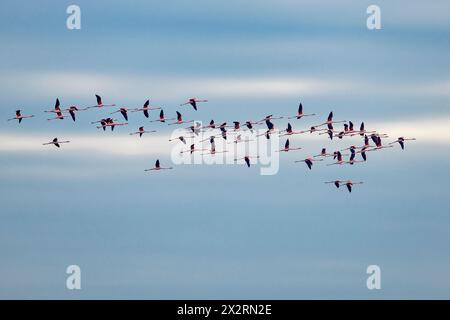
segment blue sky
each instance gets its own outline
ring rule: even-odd
[[[72,2],[41,1],[37,2],[2,1],[0,5],[0,118],[6,119],[0,126],[0,200],[0,298],[192,298],[259,298],[264,299],[331,298],[449,298],[449,195],[450,77],[449,2],[365,1],[281,1],[272,2],[150,1],[76,1],[81,8],[82,30],[66,30],[66,9]],[[186,117],[206,121],[257,120],[268,114],[294,114],[299,101],[303,102],[305,110],[319,115],[292,123],[295,129],[304,129],[323,120],[332,109],[336,118],[366,123],[366,129],[418,138],[402,151],[397,147],[369,154],[368,162],[358,166],[327,167],[321,162],[310,171],[293,160],[318,152],[321,147],[340,148],[361,142],[355,137],[331,143],[325,138],[295,137],[290,141],[305,148],[297,154],[283,154],[278,175],[261,177],[258,167],[186,165],[161,174],[143,173],[158,157],[169,166],[171,145],[166,140],[172,129],[148,122],[141,114],[131,114],[129,128],[118,128],[113,134],[100,132],[89,123],[108,114],[96,110],[80,114],[76,124],[69,121],[47,122],[43,110],[52,107],[57,96],[63,104],[93,105],[95,92],[101,94],[104,100],[135,108],[149,98],[171,117],[187,97],[196,96],[210,99],[196,113],[188,108],[182,109]],[[82,291],[75,292],[65,289],[66,266],[77,263],[82,269]],[[382,267],[382,290],[367,291],[365,270],[372,263]],[[366,28],[366,7],[374,2],[381,7],[382,30],[370,31]],[[350,194],[322,183],[339,177],[365,181]],[[24,113],[37,115],[19,125],[6,121],[20,105]],[[141,124],[158,133],[138,140],[127,135]],[[55,136],[73,141],[59,150],[40,146]],[[275,124],[282,129],[287,121],[281,120]]]

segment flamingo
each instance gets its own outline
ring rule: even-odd
[[[327,164],[327,166],[336,165],[340,165],[344,163],[344,161],[342,157],[342,153],[339,151],[337,151],[336,154],[335,158],[337,158],[337,161],[335,163]]]
[[[54,108],[53,110],[47,110],[44,112],[52,113],[56,113],[56,117],[54,118],[46,119],[49,120],[54,120],[58,119],[60,120],[64,119],[64,117],[60,107],[60,102],[58,98],[57,97]]]
[[[179,138],[169,139],[169,141],[172,141],[179,140],[185,144],[186,144],[186,139],[182,136],[177,137]],[[190,138],[195,138],[191,136],[192,137],[187,137]]]
[[[364,146],[361,150],[356,153],[360,153],[364,161],[368,160],[367,159],[366,150],[367,152],[368,147]]]
[[[227,140],[227,133],[226,126],[226,122],[222,123],[219,127],[220,131],[221,131],[221,135],[224,140]]]
[[[393,145],[389,145],[383,146],[382,143],[381,137],[380,135],[372,134],[371,137],[376,146],[366,151],[373,151],[382,149],[387,148],[393,147]]]
[[[337,180],[333,181],[324,182],[327,184],[334,184],[338,189],[342,183],[343,184],[346,185],[347,188],[350,193],[352,192],[352,186],[356,184],[363,184],[363,182],[353,182],[350,180]]]
[[[391,145],[392,145],[396,143],[400,143],[398,144],[400,145],[402,150],[404,150],[404,141],[413,141],[417,139],[415,138],[409,138],[399,137],[397,140],[390,143],[388,144]]]
[[[250,159],[255,158],[259,158],[259,156],[252,157],[247,155],[247,156],[242,157],[244,158],[234,159],[235,162],[240,160],[244,160],[248,168],[249,166],[250,168],[251,161],[250,163]]]
[[[119,126],[128,125],[128,123],[122,123],[114,122],[118,120],[116,120],[111,118],[107,118],[99,121],[101,124],[101,126],[97,126],[98,129],[103,128],[104,131],[106,128],[107,127],[111,127],[111,131],[114,131],[115,126]]]
[[[295,131],[294,132],[290,123],[288,123],[287,126],[287,128],[281,132],[286,132],[285,134],[281,134],[280,137],[283,136],[293,135],[307,133],[305,132],[310,132],[310,130]]]
[[[179,105],[182,106],[190,104],[197,112],[197,103],[208,102],[208,100],[204,99],[200,99],[193,97],[195,98],[192,98],[188,99],[188,101],[182,104]]]
[[[376,131],[366,131],[364,126],[364,122],[362,122],[360,126],[360,127],[359,131],[355,131],[349,134],[351,136],[358,135],[363,136],[367,134],[368,133],[376,133]]]
[[[216,126],[214,120],[211,120],[208,125],[202,126],[201,129],[215,129]]]
[[[285,143],[285,145],[283,149],[278,150],[278,152],[288,152],[292,150],[292,151],[295,150],[299,150],[303,149],[299,147],[295,148],[290,148],[290,143],[288,138]]]
[[[175,118],[165,119],[167,118],[165,118],[163,109],[162,108],[159,115],[159,119],[150,121],[151,122],[158,122],[165,123],[166,119],[167,121],[175,120]]]
[[[58,141],[58,138],[55,137],[51,142],[43,143],[43,145],[54,145],[59,148],[60,148],[60,144],[67,143],[71,142],[69,141]]]
[[[323,159],[315,159],[312,157],[307,157],[306,159],[300,160],[295,161],[295,163],[304,162],[305,162],[305,163],[311,171],[313,164],[313,162],[318,161],[323,161]]]
[[[138,128],[138,131],[130,133],[130,135],[134,135],[139,134],[139,137],[143,137],[141,136],[145,133],[151,133],[156,132],[155,130],[147,131],[144,129],[144,126],[142,126]]]
[[[193,152],[201,151],[205,151],[208,149],[199,149],[195,148],[195,144],[191,144],[190,147],[190,149],[188,150],[180,151],[180,153],[184,153],[189,152],[191,154],[195,153]]]
[[[70,106],[69,108],[64,110],[65,111],[69,112],[69,113],[71,117],[74,122],[76,121],[76,117],[75,112],[77,111],[81,111],[76,107],[78,106]]]
[[[185,129],[191,130],[193,134],[194,133],[197,137],[199,135],[201,126],[201,123],[197,122],[196,121],[195,125],[193,125]]]
[[[253,125],[253,124],[255,124],[250,121],[246,121],[245,124],[248,129],[253,135]]]
[[[236,144],[244,142],[248,142],[253,141],[255,140],[251,139],[242,140],[242,138],[241,134],[239,134],[235,137],[237,138],[232,142],[229,142],[230,144],[233,143],[231,144]]]
[[[150,106],[149,99],[148,101],[147,99],[142,108],[137,108],[130,111],[132,112],[136,112],[143,111],[144,116],[147,118],[149,118],[149,111],[152,110],[157,110],[162,108],[160,107],[154,107]]]
[[[347,181],[343,183],[346,185],[346,186],[350,194],[352,191],[352,189],[353,185],[358,184],[363,184],[363,182],[353,182],[350,180]]]
[[[260,120],[255,123],[256,124],[260,124],[265,122],[266,124],[272,120],[282,119],[284,118],[283,116],[275,117],[272,115],[267,115],[265,118]],[[273,124],[272,125],[273,127]]]
[[[297,119],[301,119],[303,117],[309,116],[313,116],[317,115],[315,113],[309,114],[304,114],[303,109],[302,103],[299,103],[297,114],[296,116],[288,117],[288,119],[292,119],[296,118]]]
[[[170,125],[174,125],[178,124],[191,123],[195,121],[191,120],[187,121],[182,119],[182,116],[180,112],[178,111],[176,111],[177,117],[177,121],[172,123],[167,124]]]
[[[314,132],[319,132],[328,131],[328,129],[317,129],[316,126],[311,126],[309,130],[305,130],[304,132],[309,132],[310,134]]]
[[[333,153],[327,153],[326,148],[322,148],[320,154],[314,156],[314,158],[319,157],[336,157],[337,153],[336,151]]]
[[[34,115],[30,115],[24,116],[21,114],[21,110],[16,110],[15,115],[15,117],[13,118],[8,119],[7,121],[16,120],[20,123],[22,122],[22,119],[26,118],[30,118],[34,117]]]
[[[365,150],[363,151],[364,155],[362,154],[364,161],[360,161],[356,160],[355,159],[356,154],[355,147],[353,146],[349,149],[351,153],[349,161],[343,162],[352,165],[355,163],[363,162],[366,161],[365,154]]]
[[[328,181],[324,183],[327,184],[333,184],[337,187],[335,188],[340,188],[340,184],[346,182],[345,180],[335,180],[333,181]]]
[[[155,166],[154,167],[149,169],[145,169],[144,171],[153,171],[166,170],[170,170],[174,168],[170,167],[162,167],[160,166],[160,162],[158,158],[155,163]]]
[[[240,130],[240,123],[239,121],[235,121],[233,122],[234,126],[234,131],[236,131]]]
[[[99,95],[95,94],[96,98],[97,105],[93,106],[92,106],[85,108],[85,110],[93,108],[97,108],[108,107],[116,106],[116,104],[103,104],[102,99]]]
[[[125,107],[121,107],[120,109],[111,113],[112,114],[118,113],[120,112],[125,120],[128,121],[128,112],[129,108]]]
[[[317,127],[324,126],[322,125],[327,125],[327,126],[329,130],[333,130],[333,123],[341,123],[346,122],[346,120],[334,121],[333,118],[333,112],[331,111],[328,116],[327,121],[321,124],[316,126]]]
[[[211,149],[206,153],[202,153],[202,155],[209,155],[207,154],[213,155],[219,153],[225,153],[228,151],[226,150],[220,151],[216,151],[215,142],[215,137],[213,136],[211,136],[209,140],[211,145]]]

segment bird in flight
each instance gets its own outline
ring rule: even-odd
[[[143,112],[144,116],[147,118],[149,118],[149,111],[152,110],[156,110],[161,109],[161,107],[157,107],[151,106],[150,105],[149,99],[148,101],[147,99],[142,108],[137,108],[129,111],[134,112],[144,111]]]
[[[195,121],[193,120],[188,120],[190,121],[183,120],[181,113],[178,111],[176,111],[177,116],[176,121],[177,122],[170,123],[167,125],[173,125],[180,124],[191,123]]]
[[[64,117],[60,106],[60,102],[58,98],[57,97],[54,108],[51,110],[45,110],[45,112],[50,113],[55,113],[56,115],[56,117],[54,118],[50,118],[46,120],[54,120],[58,119],[60,120],[64,119]]]
[[[188,99],[188,101],[182,104],[180,104],[180,106],[189,105],[187,104],[191,105],[197,112],[197,103],[209,102],[205,99],[200,99],[193,97],[195,98],[192,98]]]
[[[302,103],[299,103],[297,114],[297,115],[289,117],[286,118],[291,119],[301,119],[303,117],[310,116],[314,116],[317,114],[313,113],[309,114],[304,114],[303,109]]]
[[[24,116],[21,114],[21,110],[16,110],[15,115],[15,117],[13,118],[8,119],[7,121],[16,120],[18,120],[18,123],[21,123],[22,121],[22,119],[29,118],[35,117],[33,116],[35,115],[28,115]]]
[[[295,148],[290,148],[290,143],[288,138],[286,141],[283,149],[278,150],[278,152],[287,152],[295,150],[300,150],[303,149],[299,147]]]
[[[294,162],[297,163],[302,162],[306,162],[305,163],[311,171],[313,164],[313,162],[318,161],[323,161],[323,159],[316,159],[312,157],[308,157],[308,158],[302,160],[298,160]]]
[[[135,135],[139,134],[139,137],[143,137],[141,136],[145,133],[151,133],[156,132],[156,130],[146,131],[144,128],[144,126],[142,126],[138,128],[138,131],[130,133],[130,135]]]
[[[154,167],[149,169],[145,169],[144,171],[153,171],[166,170],[170,170],[174,168],[170,167],[162,167],[160,166],[160,162],[158,158],[155,163],[155,166]]]
[[[363,182],[353,182],[350,180],[336,180],[332,181],[328,181],[324,183],[329,184],[333,184],[337,187],[335,188],[340,188],[341,185],[345,185],[346,186],[348,191],[349,191],[351,194],[353,185],[358,184],[363,184]]]
[[[404,150],[404,142],[407,141],[413,141],[417,139],[415,138],[409,138],[399,137],[397,140],[390,143],[388,144],[391,145],[392,145],[396,143],[400,143],[398,144],[400,145],[402,150]]]
[[[104,104],[101,97],[100,96],[96,94],[96,100],[97,104],[96,105],[85,108],[85,110],[95,108],[109,107],[116,106],[116,104]]]
[[[71,142],[69,141],[58,141],[58,138],[55,137],[51,142],[43,143],[43,145],[54,145],[59,148],[60,148],[60,144],[67,143]]]

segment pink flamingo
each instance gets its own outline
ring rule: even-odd
[[[16,110],[15,115],[15,117],[13,118],[8,119],[7,121],[16,120],[20,123],[22,122],[22,119],[29,118],[35,117],[33,116],[35,115],[30,115],[24,116],[21,114],[21,110]]]
[[[149,169],[145,169],[144,171],[153,171],[166,170],[170,170],[174,168],[170,167],[162,167],[161,168],[159,159],[157,159],[154,167]]]
[[[191,105],[197,112],[197,103],[208,102],[208,100],[204,99],[200,99],[193,97],[195,98],[192,98],[188,99],[188,101],[182,104],[180,104],[180,106],[189,105],[187,104]]]
[[[130,135],[134,135],[139,134],[139,137],[143,137],[141,136],[145,133],[152,133],[156,132],[155,130],[147,131],[144,129],[144,126],[142,126],[138,128],[138,131],[130,133]]]
[[[55,137],[51,142],[43,143],[43,145],[54,145],[59,148],[60,148],[60,144],[67,143],[71,142],[69,141],[58,141],[58,138]]]

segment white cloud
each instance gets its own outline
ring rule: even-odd
[[[294,97],[312,95],[328,94],[347,95],[349,91],[354,95],[374,94],[393,95],[437,95],[450,96],[449,81],[422,84],[418,83],[374,83],[360,79],[330,79],[326,80],[311,78],[277,76],[269,77],[203,77],[199,78],[182,76],[172,77],[154,75],[150,77],[140,75],[120,74],[104,74],[72,72],[48,72],[46,73],[18,74],[0,78],[0,84],[5,91],[14,93],[19,87],[21,93],[25,92],[35,97],[52,97],[56,91],[59,96],[74,98],[89,96],[97,92],[108,92],[108,99],[120,100],[135,99],[151,89],[152,97],[159,100],[167,99],[175,93],[180,97],[189,97],[193,95],[212,97]]]

